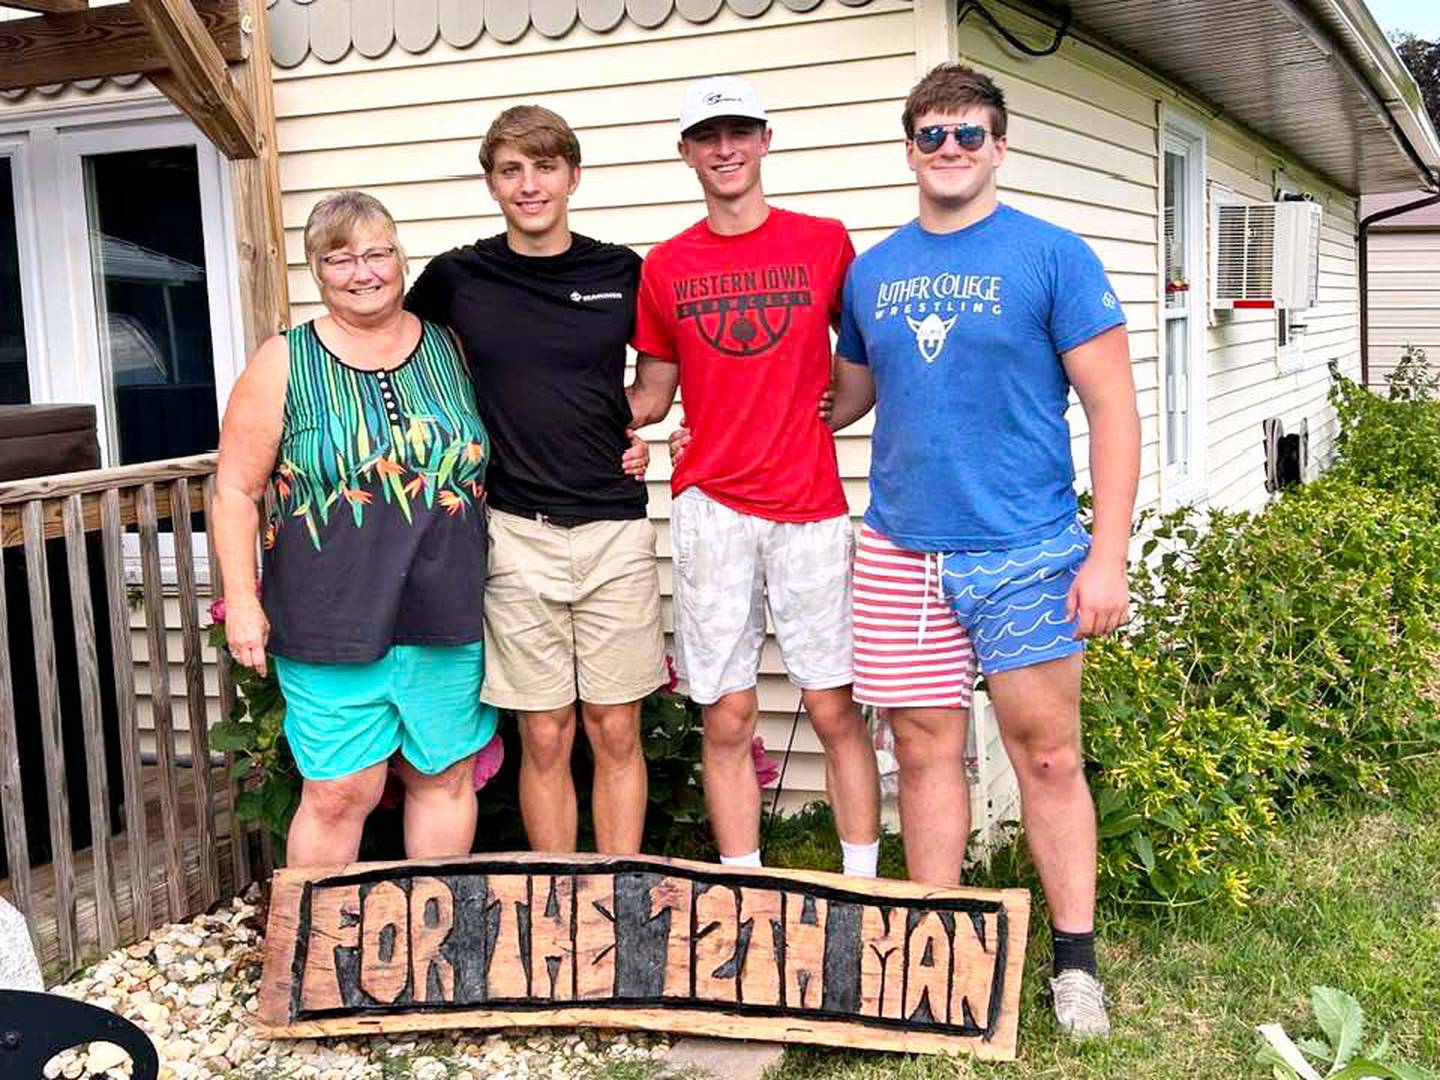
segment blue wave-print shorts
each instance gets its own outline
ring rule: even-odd
[[[944,554],[937,559],[942,593],[959,622],[969,634],[982,672],[991,674],[1033,665],[1082,651],[1085,643],[1075,638],[1078,621],[1066,619],[1066,601],[1071,584],[1090,550],[1090,535],[1075,521],[1053,536],[1025,547],[990,551],[962,551]]]

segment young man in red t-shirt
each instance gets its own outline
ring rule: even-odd
[[[874,877],[878,844],[878,774],[867,732],[850,693],[853,673],[849,570],[855,545],[831,432],[815,408],[831,377],[830,327],[838,320],[843,282],[855,252],[842,223],[769,207],[761,186],[761,162],[772,140],[765,112],[751,84],[734,76],[701,80],[688,87],[680,118],[680,156],[700,180],[707,218],[651,251],[643,264],[634,345],[640,356],[631,401],[637,426],[663,419],[680,383],[691,438],[673,473],[671,526],[677,667],[704,713],[703,774],[707,805],[723,863],[759,866],[760,794],[751,751],[758,710],[756,684],[768,606],[785,663],[827,754],[827,782],[848,873]]]

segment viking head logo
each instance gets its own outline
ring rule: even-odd
[[[922,320],[917,321],[907,315],[906,320],[915,337],[922,358],[928,363],[934,363],[944,346],[948,334],[958,317],[954,316],[944,321],[933,311]]]

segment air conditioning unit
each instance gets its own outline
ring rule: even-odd
[[[1213,307],[1217,309],[1274,309],[1300,310],[1314,306],[1318,300],[1319,242],[1323,208],[1306,200],[1271,203],[1220,203],[1214,209],[1215,266]]]

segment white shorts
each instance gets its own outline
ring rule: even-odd
[[[803,689],[831,689],[853,682],[850,576],[855,544],[853,528],[847,515],[806,523],[777,522],[733,510],[691,486],[673,500],[671,519],[673,566],[672,586],[677,670],[694,701],[709,705],[725,694],[755,687],[765,634],[767,604],[790,682]]]

